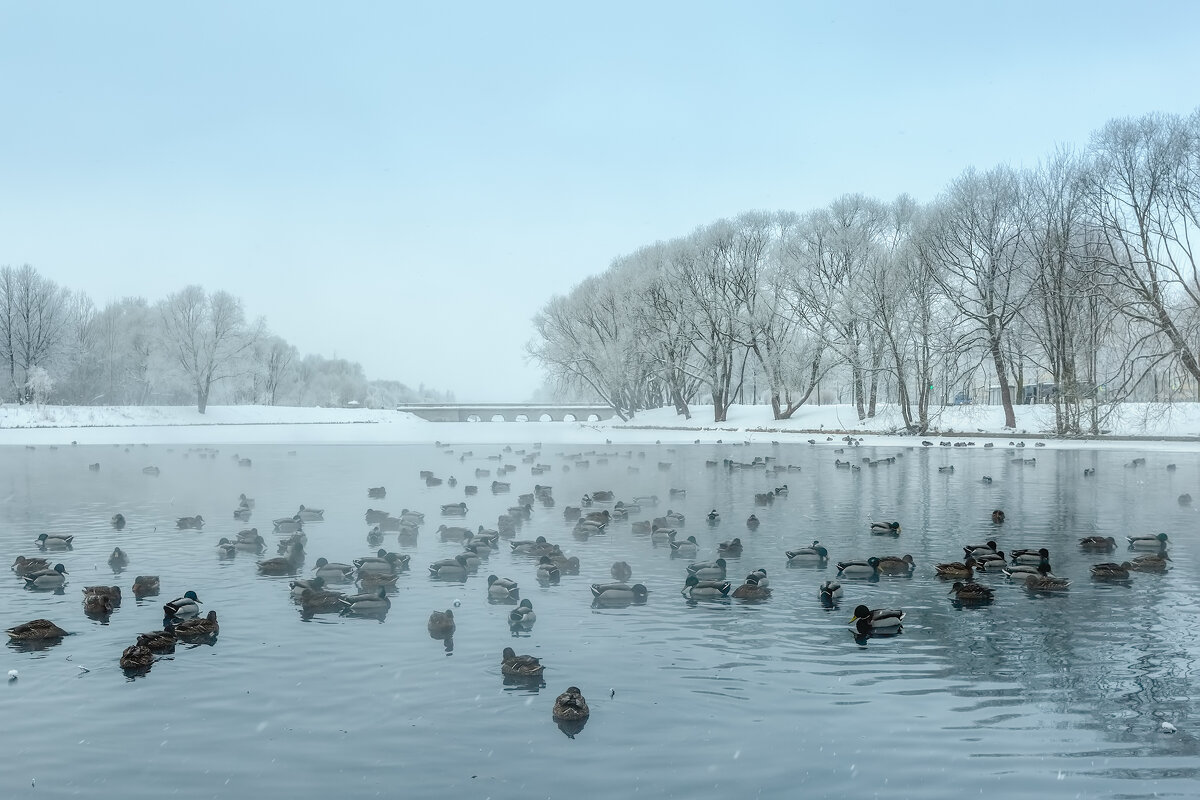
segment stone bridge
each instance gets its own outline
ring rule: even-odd
[[[396,405],[396,410],[411,413],[426,420],[436,422],[485,422],[498,420],[509,421],[580,421],[605,420],[616,416],[611,407],[598,405],[492,404],[417,404]]]

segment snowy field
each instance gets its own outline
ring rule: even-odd
[[[692,420],[685,420],[669,408],[643,412],[625,424],[616,419],[599,423],[525,422],[431,423],[404,412],[386,410],[247,406],[211,406],[203,416],[192,407],[16,406],[0,406],[0,445],[234,443],[397,444],[434,442],[471,443],[537,442],[582,444],[710,441],[824,441],[850,430],[863,436],[866,444],[912,444],[924,439],[986,440],[1004,441],[1045,436],[1052,428],[1053,408],[1046,406],[1018,406],[1016,430],[1004,430],[1001,406],[963,406],[940,409],[935,422],[941,433],[920,437],[895,435],[902,423],[897,409],[883,406],[876,418],[859,423],[852,405],[804,406],[789,420],[773,421],[769,406],[734,406],[726,423],[712,423],[712,407],[694,406]],[[1200,403],[1179,403],[1171,405],[1127,404],[1102,425],[1112,433],[1100,440],[1044,439],[1047,447],[1135,447],[1191,451],[1200,450]]]

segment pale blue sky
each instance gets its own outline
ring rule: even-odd
[[[731,3],[475,4],[287,2],[3,3],[0,20],[0,264],[31,264],[56,282],[89,292],[97,305],[133,293],[155,300],[191,282],[232,291],[300,350],[360,360],[370,376],[453,390],[460,400],[523,400],[540,384],[540,373],[523,358],[532,317],[549,298],[606,267],[615,256],[749,209],[813,209],[848,191],[890,198],[904,191],[928,201],[967,166],[1031,166],[1061,143],[1082,145],[1109,118],[1158,111],[1188,113],[1200,104],[1199,3]]]

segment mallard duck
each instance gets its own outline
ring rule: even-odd
[[[447,504],[441,506],[441,514],[445,516],[465,516],[468,510],[466,504],[462,502],[459,503]]]
[[[757,581],[758,585],[765,588],[765,587],[769,586],[769,581],[766,569],[761,567],[750,573],[747,577],[747,581],[752,577]]]
[[[141,598],[158,594],[160,589],[160,581],[159,576],[153,575],[140,575],[135,578],[132,589],[135,598]]]
[[[122,514],[118,513],[111,516],[110,523],[115,530],[123,530],[126,525],[126,519]]]
[[[396,587],[399,576],[398,574],[368,573],[358,575],[358,583],[364,592],[369,591],[381,586],[390,589]]]
[[[778,496],[785,496],[789,494],[789,489],[787,484],[783,484],[783,485],[774,489],[774,493]]]
[[[1081,549],[1096,552],[1111,552],[1116,546],[1116,541],[1114,537],[1090,536],[1079,539],[1079,545]]]
[[[756,575],[752,573],[746,579],[745,583],[733,590],[732,596],[741,599],[768,599],[771,595],[771,588],[761,586]]]
[[[255,500],[243,493],[239,495],[239,507],[243,507],[249,509],[255,508]]]
[[[811,546],[785,552],[789,565],[812,564],[820,564],[825,563],[828,559],[828,551],[824,546],[820,545],[818,541],[814,541]]]
[[[713,509],[706,515],[707,521],[711,524],[716,524],[720,522],[720,514],[717,509]]]
[[[238,549],[236,542],[232,541],[226,537],[222,537],[215,547],[220,557],[225,558],[233,557],[237,553]]]
[[[572,686],[558,696],[553,707],[552,716],[557,720],[568,722],[573,722],[587,719],[590,713],[588,706],[578,687]]]
[[[296,515],[302,522],[319,521],[323,521],[324,509],[310,508],[301,504]]]
[[[623,561],[618,561],[613,564],[610,570],[611,575],[617,582],[626,582],[632,577],[632,569],[629,564]]]
[[[303,522],[297,514],[289,518],[279,518],[272,521],[273,527],[275,533],[294,533],[303,529]]]
[[[429,565],[429,571],[432,577],[441,579],[462,580],[466,578],[469,571],[466,558],[462,553],[452,558],[440,560]]]
[[[130,671],[148,670],[152,665],[154,661],[154,654],[149,648],[136,644],[125,649],[120,657],[119,662],[122,669]]]
[[[860,605],[855,608],[850,622],[859,634],[867,634],[874,630],[886,630],[895,628],[901,625],[905,612],[901,610],[886,610],[882,609],[872,610],[864,605]]]
[[[1065,579],[1047,575],[1035,574],[1030,574],[1025,576],[1025,585],[1028,590],[1039,592],[1045,592],[1066,591],[1070,584],[1070,581]]]
[[[56,639],[68,635],[66,631],[60,628],[48,619],[36,619],[10,628],[6,632],[11,639],[19,641],[31,641],[51,639]]]
[[[188,516],[177,518],[176,523],[177,529],[202,529],[204,522],[202,515],[198,515],[192,516]]]
[[[72,549],[73,535],[50,535],[42,532],[35,541],[41,549]]]
[[[625,604],[645,601],[649,590],[641,583],[630,585],[623,583],[609,583],[607,584],[591,584],[591,590],[594,600],[602,603]]]
[[[667,527],[652,526],[651,533],[651,542],[655,544],[669,544],[678,533],[675,529]]]
[[[512,647],[505,647],[502,654],[501,673],[506,676],[533,679],[540,679],[543,675],[545,668],[536,657],[529,655],[517,655]]]
[[[195,591],[189,589],[183,596],[167,603],[163,607],[165,618],[185,619],[198,616],[200,612],[199,605],[201,603]]]
[[[685,516],[682,514],[669,509],[668,509],[665,516],[668,524],[674,527],[684,527],[685,523]],[[674,493],[677,492],[682,495],[684,492],[680,490],[670,490]]]
[[[693,575],[702,580],[722,580],[726,577],[727,561],[723,558],[719,558],[714,561],[706,562],[698,562],[690,564],[686,567],[688,574]]]
[[[748,529],[753,530],[757,529],[761,523],[759,519],[756,515],[752,514],[746,519],[746,525]]]
[[[983,544],[976,544],[963,546],[964,556],[984,556],[997,553],[997,544],[994,540],[990,540]]]
[[[378,614],[390,608],[390,601],[387,597],[384,587],[380,587],[373,592],[344,596],[340,600],[343,613],[366,615]]]
[[[819,586],[818,593],[820,598],[824,601],[829,602],[842,597],[844,592],[841,584],[835,581],[830,580],[826,580]]]
[[[647,496],[636,496],[633,498],[633,502],[641,506],[648,507],[655,507],[659,504],[659,499],[657,495],[651,495]]]
[[[508,578],[502,578],[493,574],[488,576],[487,580],[489,597],[496,599],[517,599],[519,592],[518,582]]]
[[[732,540],[719,543],[717,549],[719,553],[734,556],[740,555],[743,549],[742,541],[736,537]]]
[[[286,554],[290,551],[298,549],[303,556],[303,550],[307,544],[307,535],[301,531],[279,539],[276,551],[280,554]]]
[[[694,575],[689,575],[685,581],[685,585],[681,591],[684,596],[690,599],[720,599],[728,596],[732,588],[732,584],[728,581],[701,581]]]
[[[444,639],[452,636],[456,629],[456,625],[452,610],[448,609],[445,612],[437,611],[432,612],[428,620],[427,627],[429,633],[431,637]]]
[[[44,558],[27,558],[23,556],[17,556],[11,568],[17,575],[23,577],[29,574],[36,573],[50,568],[51,566],[48,560]]]
[[[257,562],[257,568],[260,574],[275,576],[291,575],[296,572],[303,559],[303,550],[294,550],[288,555],[265,559]]]
[[[911,575],[915,569],[915,562],[911,555],[907,554],[902,557],[890,556],[879,557],[876,567],[880,574],[893,575]]]
[[[424,523],[425,519],[425,513],[403,508],[400,515],[401,521],[419,525]],[[465,512],[465,504],[456,504],[462,506]]]
[[[196,617],[176,623],[173,628],[175,637],[181,641],[194,641],[215,638],[219,632],[219,627],[215,610],[210,610],[205,617]]]
[[[1000,567],[1000,571],[1007,577],[1018,580],[1024,580],[1026,575],[1033,574],[1054,577],[1048,559],[1036,565],[1028,564],[1017,564]]]
[[[330,562],[323,557],[319,557],[315,563],[312,569],[316,571],[316,576],[321,577],[327,582],[349,582],[354,575],[355,569],[352,565],[339,562]]]
[[[115,606],[108,596],[100,594],[85,594],[83,597],[83,606],[85,615],[94,618],[106,618],[114,612]]]
[[[559,570],[561,574],[568,574],[575,575],[579,574],[580,562],[579,558],[575,556],[568,557],[561,553],[556,553],[548,556]]]
[[[839,576],[848,577],[873,577],[878,575],[878,558],[872,557],[864,561],[856,561],[838,562],[837,567]]]
[[[1007,565],[1007,559],[1003,551],[997,551],[994,553],[984,553],[974,556],[976,570],[982,572],[994,572],[999,571]]]
[[[382,499],[386,497],[386,488],[382,486],[378,487],[369,487],[367,491],[368,497],[374,499]]]
[[[994,591],[990,588],[973,582],[964,583],[960,581],[955,581],[949,592],[954,594],[957,601],[965,604],[970,603],[978,604],[989,603],[993,600]]]
[[[1111,562],[1106,562],[1093,565],[1090,569],[1092,578],[1103,580],[1128,580],[1130,573],[1130,562],[1119,563]]]
[[[109,556],[108,561],[109,566],[115,568],[123,567],[128,565],[128,557],[126,553],[118,547],[116,547]]]
[[[1135,557],[1131,562],[1128,562],[1128,568],[1134,571],[1143,572],[1164,572],[1167,568],[1167,562],[1172,560],[1164,553],[1160,554],[1149,554]]]
[[[66,581],[65,577],[68,573],[63,564],[58,563],[53,568],[25,574],[24,578],[27,588],[58,588],[63,586]]]
[[[339,611],[343,608],[343,600],[345,596],[343,593],[324,589],[303,588],[297,598],[301,607],[306,614]]]
[[[323,590],[326,584],[325,579],[319,576],[309,579],[298,579],[291,581],[289,585],[292,597],[296,599],[300,598],[306,589],[317,591]]]
[[[871,534],[878,535],[899,535],[901,532],[900,524],[895,521],[891,522],[876,522],[870,523],[869,528]]]
[[[233,515],[233,519],[243,522],[248,522],[251,518],[252,514],[251,509],[242,507],[240,507],[234,510]]]
[[[174,653],[177,641],[172,628],[141,634],[137,637],[137,645],[144,647],[155,653]]]
[[[1049,555],[1048,549],[1043,547],[1036,550],[1030,549],[1016,549],[1010,552],[1010,557],[1013,564],[1019,564],[1036,565],[1044,562],[1048,563]]]
[[[938,577],[970,580],[974,574],[975,560],[969,556],[962,562],[952,562],[935,565],[935,572]]]
[[[395,575],[408,569],[411,558],[408,554],[393,553],[380,548],[374,556],[355,559],[353,563],[358,570],[359,575],[370,574]]]
[[[992,511],[991,517],[994,524],[1002,524],[1005,520],[1005,511],[998,509]]]
[[[614,498],[614,492],[607,490],[599,490],[591,493],[592,499],[597,502],[611,502]]]
[[[1167,533],[1160,533],[1155,535],[1139,536],[1133,536],[1127,537],[1130,549],[1141,550],[1166,550],[1168,539]]]
[[[698,543],[694,536],[689,536],[683,540],[677,540],[671,537],[670,546],[672,550],[672,555],[682,557],[694,557],[698,552]]]
[[[508,618],[510,626],[518,627],[527,627],[532,625],[536,620],[536,615],[533,609],[531,601],[524,599],[510,613]]]
[[[115,585],[111,586],[98,585],[84,587],[82,591],[85,598],[88,596],[101,596],[109,599],[114,606],[118,606],[121,604],[122,594],[120,587]]]
[[[542,556],[539,561],[536,574],[539,581],[552,582],[559,580],[561,572],[557,566],[549,556]]]
[[[548,542],[544,536],[539,536],[534,540],[515,540],[510,542],[511,551],[515,554],[539,556],[545,555],[549,555],[554,552],[561,551],[559,547]]]

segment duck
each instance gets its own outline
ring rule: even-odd
[[[173,627],[157,631],[139,634],[137,638],[137,645],[144,647],[155,653],[173,653],[177,642]]]
[[[118,547],[116,547],[109,556],[108,561],[109,566],[114,568],[128,566],[128,557],[126,553]]]
[[[215,638],[219,632],[216,610],[210,610],[205,617],[196,617],[176,623],[173,628],[174,636],[181,641],[195,641]]]
[[[1017,564],[1036,565],[1044,562],[1048,563],[1049,555],[1048,549],[1043,547],[1036,550],[1030,549],[1016,549],[1010,552],[1010,556],[1013,564]]]
[[[440,639],[444,639],[452,636],[456,629],[456,625],[452,609],[448,609],[445,611],[435,611],[431,613],[427,623],[427,628],[431,637]]]
[[[1070,581],[1062,578],[1046,575],[1034,574],[1030,574],[1025,577],[1025,586],[1029,591],[1045,592],[1066,591],[1070,584]]]
[[[690,564],[686,567],[688,574],[693,575],[702,580],[723,580],[726,576],[727,561],[723,558],[719,558],[714,561],[706,562],[698,562]]]
[[[123,514],[117,513],[111,516],[110,523],[112,527],[117,530],[123,530],[126,525],[126,520]]]
[[[614,580],[621,582],[626,582],[632,577],[632,569],[628,563],[624,561],[619,561],[614,563],[610,569],[610,573]]]
[[[694,575],[689,575],[685,581],[685,585],[681,591],[684,596],[690,599],[721,599],[727,597],[732,589],[732,585],[729,581],[701,580]]]
[[[465,516],[468,510],[466,505],[463,501],[458,503],[447,504],[441,505],[441,514],[445,516]]]
[[[255,500],[242,492],[239,496],[239,507],[250,509],[254,509],[256,504]]]
[[[35,540],[39,547],[46,549],[72,549],[73,535],[50,535],[42,532]]]
[[[292,517],[273,519],[274,532],[279,533],[291,533],[303,530],[303,521],[297,514]]]
[[[876,567],[880,574],[893,575],[911,575],[915,569],[915,562],[911,555],[907,554],[902,557],[890,556],[879,557]]]
[[[717,509],[713,509],[706,515],[707,521],[711,524],[718,524],[720,521],[720,514]]]
[[[510,542],[511,551],[515,554],[530,555],[537,556],[548,555],[560,551],[559,547],[548,542],[544,536],[539,536],[534,540],[515,540]]]
[[[579,558],[575,556],[568,557],[559,552],[548,556],[558,568],[561,574],[570,574],[575,575],[579,574],[580,562]]]
[[[46,558],[27,558],[23,556],[17,556],[11,568],[14,573],[21,577],[48,569],[52,566]]]
[[[386,595],[385,587],[378,587],[375,591],[361,594],[343,596],[340,600],[343,613],[365,615],[378,614],[389,609],[391,604]]]
[[[1094,564],[1090,569],[1091,576],[1096,579],[1105,580],[1128,580],[1130,573],[1130,562],[1117,563],[1113,562],[1106,562],[1104,563]]]
[[[1079,545],[1081,549],[1090,551],[1101,552],[1111,552],[1116,546],[1116,541],[1114,537],[1090,536],[1079,539]]]
[[[303,588],[297,598],[302,609],[307,614],[340,611],[343,607],[344,594],[340,592],[317,588]]]
[[[132,591],[136,599],[139,598],[156,595],[158,594],[160,587],[160,578],[156,575],[140,575],[135,578],[132,587]]]
[[[905,615],[904,610],[882,609],[872,610],[864,605],[860,605],[855,608],[850,623],[859,634],[866,634],[876,630],[890,630],[900,626]]]
[[[669,544],[678,533],[675,529],[668,527],[652,526],[651,531],[651,542],[655,544]]]
[[[257,562],[257,568],[260,574],[279,576],[294,574],[303,560],[303,549],[293,546],[287,555],[267,559]]]
[[[871,534],[878,535],[898,535],[902,532],[899,522],[894,521],[892,522],[876,522],[870,523],[869,528]]]
[[[111,586],[98,585],[84,587],[82,591],[85,599],[85,607],[87,597],[91,596],[96,597],[103,597],[109,600],[113,607],[120,606],[122,595],[120,587],[115,585]]]
[[[998,509],[992,511],[991,517],[993,524],[1000,524],[1004,523],[1005,519],[1005,511]]]
[[[68,573],[63,564],[58,563],[53,568],[23,575],[27,588],[58,588],[63,586],[66,581],[65,577]]]
[[[559,580],[561,572],[557,566],[549,556],[542,556],[539,561],[537,568],[537,580],[542,581],[555,582]]]
[[[747,581],[752,577],[756,580],[759,586],[763,587],[767,587],[769,584],[766,568],[759,567],[747,576]]]
[[[627,604],[637,602],[645,602],[649,590],[641,583],[631,585],[621,582],[622,583],[592,584],[590,588],[595,601],[602,603]]]
[[[192,516],[188,516],[177,518],[176,523],[177,529],[202,529],[204,522],[202,515],[198,515]]]
[[[379,549],[375,556],[366,557],[355,559],[353,563],[357,570],[360,577],[366,574],[394,575],[408,569],[411,558],[408,554],[389,552],[383,549]]]
[[[240,507],[234,510],[233,515],[233,519],[243,522],[248,522],[251,518],[252,514],[251,509],[242,507]]]
[[[68,633],[49,620],[45,619],[36,619],[10,628],[6,631],[10,639],[17,641],[33,641],[55,639],[68,635]]]
[[[964,579],[968,581],[974,576],[974,567],[976,562],[973,557],[967,556],[963,562],[950,562],[935,565],[935,573],[937,577],[946,578]]]
[[[1130,549],[1141,550],[1163,550],[1167,548],[1168,537],[1166,533],[1160,533],[1155,535],[1139,536],[1133,536],[1127,537]]]
[[[506,578],[502,578],[493,574],[488,576],[487,580],[488,584],[488,593],[490,598],[499,599],[517,599],[519,592],[518,583],[512,579]]]
[[[325,589],[326,582],[324,578],[318,576],[310,579],[300,579],[292,580],[289,584],[291,594],[294,599],[299,599],[305,590],[321,591]]]
[[[369,487],[367,490],[368,497],[372,499],[382,499],[386,497],[386,489],[383,485],[379,487]]]
[[[401,521],[417,525],[423,524],[425,520],[425,513],[406,508],[402,508],[400,516]],[[463,507],[465,512],[465,504],[455,504]],[[387,512],[380,512],[385,514]]]
[[[991,588],[972,582],[955,581],[949,592],[955,595],[955,599],[961,603],[973,603],[978,604],[989,603],[993,600],[994,592]]]
[[[469,571],[466,558],[462,553],[452,558],[440,560],[429,565],[429,571],[432,577],[443,579],[461,580],[466,578]]]
[[[1135,557],[1131,562],[1127,562],[1130,570],[1141,572],[1164,572],[1167,568],[1167,562],[1172,560],[1164,553],[1160,554],[1149,554]]]
[[[748,529],[753,530],[757,529],[759,527],[760,521],[758,517],[754,514],[751,514],[746,521],[746,525]]]
[[[222,537],[217,543],[216,548],[219,554],[222,558],[231,557],[237,554],[237,544],[225,537]]]
[[[996,554],[998,545],[994,540],[990,540],[983,544],[976,544],[963,546],[964,555],[970,557],[975,557]]]
[[[599,490],[591,493],[592,501],[601,502],[611,502],[614,498],[614,492],[607,490]]]
[[[83,606],[85,615],[94,618],[105,619],[114,612],[115,606],[108,596],[100,594],[85,594],[83,597]]]
[[[119,664],[122,669],[129,671],[135,671],[148,670],[154,662],[154,653],[147,647],[136,644],[125,648],[119,659]]]
[[[682,514],[669,509],[668,509],[665,516],[670,525],[676,527],[684,527],[685,523],[685,516]],[[676,490],[672,490],[673,494]]]
[[[575,722],[586,720],[590,714],[590,710],[579,688],[571,685],[567,690],[556,698],[552,711],[552,715],[554,719],[566,722]]]
[[[296,515],[302,522],[319,521],[323,521],[324,509],[310,508],[301,504]]]
[[[828,551],[824,546],[820,545],[818,541],[814,540],[811,546],[785,552],[789,565],[808,564],[824,564],[828,559]]]
[[[163,607],[165,618],[185,619],[198,616],[200,611],[199,607],[200,601],[195,591],[189,589],[183,596],[167,603]]]
[[[872,557],[864,561],[856,561],[838,562],[837,567],[839,576],[850,577],[873,577],[878,575],[878,567],[879,559]]]
[[[740,555],[743,549],[743,546],[740,538],[736,537],[734,539],[719,543],[717,548],[719,553],[735,556]]]
[[[533,609],[532,603],[527,599],[523,599],[509,614],[508,620],[511,627],[530,627],[536,620],[536,614]]]
[[[391,589],[396,587],[399,575],[395,574],[371,573],[366,573],[358,575],[358,583],[363,591],[373,590],[378,587],[384,587]]]
[[[530,655],[517,655],[512,647],[505,647],[502,653],[501,673],[506,676],[533,679],[540,679],[543,675],[545,669],[538,658]]]
[[[313,569],[318,577],[322,577],[327,582],[332,581],[347,582],[351,579],[355,571],[355,566],[339,562],[330,562],[322,556],[315,561]]]
[[[746,582],[733,590],[732,596],[741,599],[768,599],[771,595],[771,589],[761,585],[756,575],[753,573],[746,577]]]
[[[842,585],[838,582],[831,580],[826,580],[818,587],[818,594],[822,601],[831,602],[843,596],[844,592]]]
[[[239,537],[230,543],[235,550],[250,552],[261,553],[265,551],[267,547],[265,539],[255,531],[253,538],[241,538],[243,532],[239,533]]]
[[[689,536],[684,540],[676,540],[672,538],[670,544],[673,556],[694,557],[698,552],[698,544],[694,536]]]

